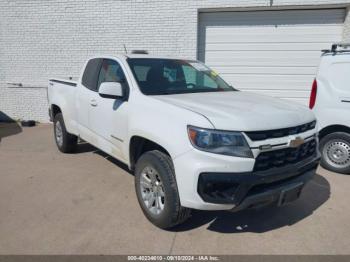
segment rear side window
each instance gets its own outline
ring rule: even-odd
[[[87,88],[93,91],[96,91],[96,93],[98,88],[97,86],[98,78],[102,62],[102,59],[96,58],[97,59],[92,59],[88,62],[83,75],[82,80],[82,84]]]

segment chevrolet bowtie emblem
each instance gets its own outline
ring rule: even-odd
[[[289,147],[296,148],[303,144],[305,142],[303,138],[299,137],[297,137],[289,141]]]

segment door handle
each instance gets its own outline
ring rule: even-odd
[[[90,105],[96,107],[98,105],[96,100],[95,99],[91,99],[90,101]]]

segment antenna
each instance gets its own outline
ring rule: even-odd
[[[127,50],[126,46],[127,45],[123,44],[126,55],[128,53]]]

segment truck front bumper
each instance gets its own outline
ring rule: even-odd
[[[191,208],[203,210],[231,210],[236,211],[249,208],[256,208],[267,205],[283,205],[298,199],[306,183],[312,179],[314,175],[319,162],[319,153],[298,163],[279,168],[270,169],[266,171],[254,172],[229,172],[228,169],[235,170],[255,165],[254,163],[246,162],[239,162],[232,159],[229,164],[223,158],[215,165],[211,164],[210,158],[203,164],[196,165],[188,154],[187,164],[177,167],[175,162],[178,186],[180,184],[179,192],[182,205]],[[195,176],[183,177],[187,174],[182,173],[179,175],[178,170],[184,170],[190,168]],[[204,170],[212,168],[210,172]],[[216,170],[226,169],[222,172]],[[187,186],[182,186],[185,182]],[[193,191],[189,192],[192,187]],[[187,182],[182,181],[187,179]]]
[[[283,205],[298,199],[305,184],[314,176],[318,163],[319,158],[312,158],[301,163],[280,169],[278,168],[263,172],[233,173],[201,173],[199,177],[198,186],[198,193],[205,202],[217,204],[234,204],[233,210],[240,210],[248,208],[254,208],[272,204]]]

